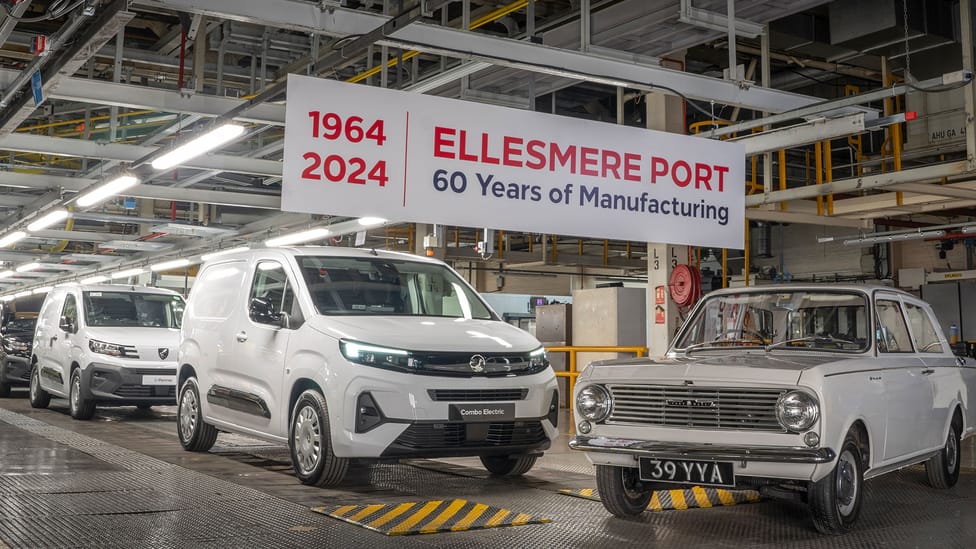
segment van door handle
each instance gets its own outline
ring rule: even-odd
[[[247,332],[241,331],[236,336],[237,341],[242,343],[246,341],[248,337],[246,333]]]
[[[930,375],[930,374],[934,373],[935,370],[934,369],[926,368],[927,369],[923,369],[921,372],[922,375]]]

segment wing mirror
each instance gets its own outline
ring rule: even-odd
[[[249,306],[249,314],[252,320],[259,323],[266,324],[279,324],[282,315],[275,311],[274,306],[269,299],[260,297],[255,297],[251,299]]]
[[[70,333],[74,333],[74,326],[71,320],[67,316],[63,316],[60,318],[59,327],[64,331]]]

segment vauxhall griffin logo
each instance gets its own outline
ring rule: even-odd
[[[485,371],[486,361],[485,357],[481,355],[474,355],[470,358],[469,365],[473,372],[477,373],[481,373]]]
[[[158,355],[161,360],[164,360],[168,357],[169,353],[169,349],[167,348],[158,348]]]

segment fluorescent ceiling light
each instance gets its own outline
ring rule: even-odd
[[[265,245],[269,247],[284,246],[307,242],[317,240],[324,238],[330,234],[329,230],[325,228],[317,228],[277,237],[265,241]]]
[[[242,246],[240,247],[232,248],[209,253],[201,256],[201,261],[207,261],[215,258],[234,253],[246,251],[250,249],[248,246]]]
[[[42,287],[36,288],[32,290],[32,294],[36,295],[46,293],[52,290],[54,288],[51,286],[46,286]]]
[[[99,249],[110,249],[134,251],[144,251],[149,252],[166,250],[173,247],[173,243],[143,241],[137,240],[112,240],[114,241],[103,242],[98,244]]]
[[[8,302],[14,300],[15,296],[12,294],[8,295],[7,295],[0,297],[0,301]]]
[[[244,126],[236,124],[224,124],[200,136],[153,160],[152,167],[158,170],[164,170],[182,164],[186,161],[206,153],[240,136],[245,130]]]
[[[108,280],[108,277],[103,275],[98,275],[87,278],[79,280],[81,284],[97,284]]]
[[[29,290],[26,290],[15,293],[14,296],[16,298],[29,296],[33,293]]]
[[[145,272],[145,269],[141,268],[133,268],[124,270],[113,273],[109,276],[113,279],[117,279],[126,278],[139,275]]]
[[[67,210],[58,208],[41,217],[28,225],[26,230],[33,232],[45,229],[66,219],[69,215]]]
[[[38,269],[41,263],[33,262],[31,263],[24,264],[15,268],[15,272],[21,273]]]
[[[358,223],[363,226],[367,227],[372,226],[379,225],[388,221],[387,219],[376,217],[363,217],[358,219]]]
[[[190,264],[190,261],[187,259],[177,259],[169,261],[154,264],[149,268],[153,271],[162,271],[184,267]]]
[[[10,270],[6,270],[2,272],[0,272],[0,279],[6,278],[14,275],[15,273],[14,271]]]
[[[22,231],[17,231],[7,235],[0,239],[0,247],[6,247],[26,237],[28,234]]]
[[[166,223],[153,226],[151,232],[188,236],[209,237],[236,235],[236,231],[229,229],[200,225],[194,225],[179,223]]]
[[[140,181],[135,176],[129,175],[122,175],[79,197],[75,202],[82,207],[89,207],[98,204],[119,193],[137,184]]]

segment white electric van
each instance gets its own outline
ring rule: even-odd
[[[91,419],[97,405],[134,405],[142,408],[176,404],[176,354],[184,305],[182,297],[173,291],[153,288],[117,285],[85,285],[53,288],[47,295],[39,313],[32,345],[29,396],[31,407],[46,408],[52,395],[69,399],[70,414],[76,419]]]
[[[557,434],[558,398],[555,377],[539,342],[528,333],[502,321],[458,274],[441,261],[398,253],[335,247],[264,248],[227,255],[204,264],[188,297],[179,354],[179,439],[186,450],[206,451],[214,444],[218,428],[290,445],[295,472],[303,483],[323,486],[341,482],[350,460],[357,458],[390,459],[413,457],[478,456],[491,474],[518,475],[528,471]]]

